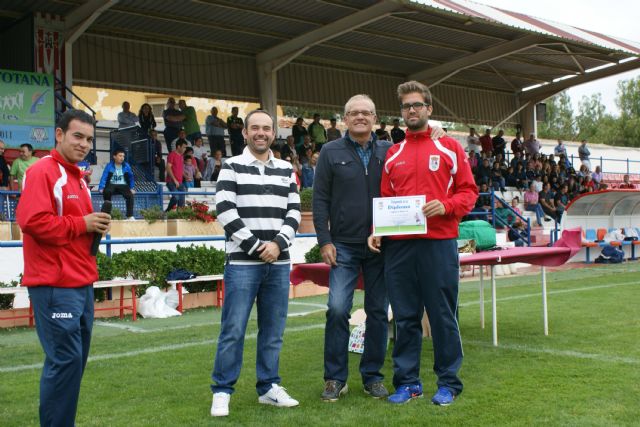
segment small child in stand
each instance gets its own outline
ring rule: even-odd
[[[194,183],[197,176],[196,176],[199,172],[196,166],[193,161],[193,157],[190,155],[185,155],[184,160],[184,168],[183,175],[184,183],[186,188],[194,188]]]

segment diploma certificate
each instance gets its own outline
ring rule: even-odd
[[[427,222],[421,208],[426,203],[426,199],[424,195],[418,196],[373,198],[373,235],[378,236],[424,234],[427,232]]]

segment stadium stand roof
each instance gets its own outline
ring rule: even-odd
[[[397,85],[407,79],[418,79],[431,86],[434,97],[434,119],[467,123],[523,123],[523,115],[532,115],[534,104],[568,87],[640,67],[640,43],[618,39],[595,32],[463,0],[265,0],[243,1],[221,0],[56,0],[0,1],[0,28],[4,37],[15,23],[35,14],[61,16],[65,22],[65,38],[71,48],[66,51],[74,84],[262,102],[263,106],[275,112],[275,104],[339,108],[353,93],[369,93],[382,113],[398,114],[398,104],[394,93]]]

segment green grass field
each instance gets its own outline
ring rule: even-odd
[[[347,426],[410,425],[638,425],[640,421],[640,263],[575,269],[548,274],[550,335],[543,336],[539,274],[498,279],[499,348],[491,346],[489,285],[485,291],[487,327],[479,328],[478,282],[461,283],[460,319],[465,355],[461,376],[466,389],[452,407],[433,407],[427,398],[396,406],[369,398],[363,393],[357,368],[359,356],[351,355],[350,393],[336,404],[323,403],[319,398],[323,385],[324,296],[293,300],[289,312],[300,314],[289,318],[281,360],[282,383],[301,404],[298,408],[282,409],[258,404],[255,389],[255,321],[250,322],[245,349],[244,369],[231,402],[231,415],[223,420],[209,417],[211,398],[209,386],[220,316],[218,309],[194,310],[177,319],[96,322],[89,364],[83,382],[77,421],[78,426],[120,426],[279,425],[288,426],[343,425]],[[4,426],[26,426],[38,424],[38,385],[42,355],[34,329],[0,330],[0,424]],[[427,397],[435,391],[431,342],[425,339],[422,357],[422,377]],[[392,387],[390,350],[385,369],[387,387]],[[356,295],[356,306],[362,306],[362,293]]]

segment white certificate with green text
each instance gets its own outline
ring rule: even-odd
[[[426,199],[424,195],[417,196],[387,197],[373,199],[373,235],[378,236],[425,234],[427,231],[427,222],[421,208],[426,203]]]

